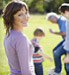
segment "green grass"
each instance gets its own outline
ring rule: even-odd
[[[57,24],[53,24],[45,20],[45,15],[41,15],[37,14],[38,15],[30,15],[29,26],[28,27],[24,29],[24,32],[30,40],[31,39],[33,38],[33,31],[38,27],[42,27],[44,30],[46,34],[46,35],[40,42],[43,48],[44,53],[45,53],[51,57],[53,58],[53,56],[52,51],[55,46],[62,40],[61,36],[51,34],[50,32],[49,34],[49,28],[51,28],[55,30],[55,31],[59,31],[58,25]],[[8,62],[5,52],[3,44],[4,37],[5,33],[5,29],[3,25],[3,21],[1,17],[0,19],[0,75],[8,75],[9,73],[9,69]],[[54,67],[54,62],[50,62],[48,59],[44,59],[46,60],[43,62],[44,71],[44,75],[47,75],[47,70],[51,69],[50,68],[50,67]],[[65,75],[66,74],[64,68],[64,64],[62,60],[62,75]],[[63,60],[63,55],[62,58]]]

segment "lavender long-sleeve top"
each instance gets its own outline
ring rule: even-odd
[[[34,49],[31,43],[24,34],[16,30],[12,30],[11,29],[10,34],[8,38],[6,34],[4,41],[4,45],[6,53],[7,56],[10,69],[10,73],[11,71],[10,75],[35,75],[34,70],[33,62],[32,57],[33,51]]]

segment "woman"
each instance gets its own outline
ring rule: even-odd
[[[24,2],[20,1],[11,1],[6,7],[4,10],[4,12],[3,16],[4,22],[6,29],[6,33],[4,41],[4,45],[6,53],[8,60],[9,65],[11,74],[9,75],[35,75],[34,70],[32,58],[33,51],[33,47],[32,45],[24,33],[22,32],[24,27],[26,27],[28,24],[29,15],[28,12],[28,8],[26,4]]]

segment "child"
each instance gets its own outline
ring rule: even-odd
[[[53,59],[47,56],[47,55],[42,52],[42,49],[39,43],[39,41],[43,38],[41,37],[45,36],[45,34],[42,28],[37,28],[34,32],[34,38],[31,40],[33,45],[35,49],[33,56],[34,65],[35,67],[35,71],[36,75],[43,75],[43,68],[42,63],[44,60],[44,58],[46,58],[50,60],[51,62],[52,60]]]

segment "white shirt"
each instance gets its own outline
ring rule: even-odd
[[[64,43],[64,49],[69,52],[69,19],[67,19],[66,22],[66,39]]]

